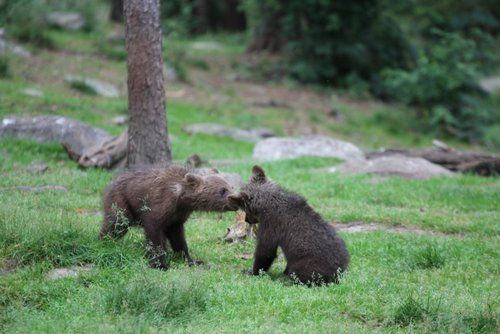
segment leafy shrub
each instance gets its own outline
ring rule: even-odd
[[[31,43],[37,46],[48,48],[54,48],[54,42],[47,34],[47,30],[48,26],[46,20],[48,14],[51,10],[46,1],[42,0],[5,0],[0,6],[0,23],[5,26],[10,35],[22,42]]]
[[[245,16],[239,9],[238,0],[227,0],[223,1],[217,0],[206,0],[202,1],[190,0],[160,0],[161,17],[163,30],[167,35],[175,35],[180,36],[192,34],[197,34],[220,31],[239,31],[244,30],[246,23]]]
[[[482,99],[487,95],[477,86],[478,72],[477,66],[473,61],[475,49],[475,42],[467,40],[454,33],[436,32],[434,33],[440,37],[437,43],[421,54],[415,68],[411,70],[386,69],[383,74],[387,94],[394,99],[416,107],[419,116],[423,118],[429,126],[427,130],[434,131],[443,134],[453,135],[463,139],[474,140],[483,138],[483,129],[492,119],[492,111],[481,107]]]
[[[338,85],[345,86],[351,83],[364,81],[376,83],[378,74],[381,68],[408,68],[413,62],[413,51],[397,23],[384,15],[383,10],[378,1],[358,1],[354,2],[340,1],[301,0],[293,1],[273,0],[275,1],[247,0],[246,6],[254,34],[250,49],[258,51],[262,49],[271,51],[282,50],[289,59],[289,71],[292,76],[304,82],[314,82],[329,85]]]
[[[49,48],[55,48],[55,43],[48,34],[49,26],[47,20],[48,15],[54,11],[74,11],[80,13],[85,19],[84,31],[92,31],[97,27],[96,12],[100,9],[99,0],[77,1],[71,1],[67,0],[63,1],[43,0],[5,0],[0,2],[0,25],[5,26],[8,33],[21,42],[30,43],[40,47]]]

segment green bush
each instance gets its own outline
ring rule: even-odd
[[[47,15],[50,11],[47,1],[41,0],[5,0],[0,6],[0,24],[5,25],[8,33],[21,42],[30,43],[40,47],[50,48],[54,48],[54,42],[47,34],[47,30],[48,26],[46,20]]]
[[[78,1],[71,1],[67,0],[63,1],[47,0],[5,0],[0,2],[0,26],[5,26],[8,33],[13,37],[21,42],[30,43],[40,47],[49,48],[54,48],[55,44],[48,33],[50,27],[47,21],[48,15],[54,11],[74,11],[80,13],[85,19],[84,31],[91,31],[97,28],[96,12],[100,9],[100,4],[98,0]]]
[[[247,0],[246,5],[247,11],[253,30],[253,37],[250,48],[255,50],[264,49],[271,51],[282,50],[289,59],[289,71],[292,76],[304,82],[312,82],[328,85],[346,86],[350,83],[363,81],[375,84],[379,82],[378,77],[381,68],[409,68],[413,62],[413,51],[405,36],[397,23],[385,15],[379,1],[361,1],[351,2],[343,1],[299,0],[286,2],[281,0],[268,1],[258,0]]]
[[[456,136],[463,139],[472,140],[482,139],[484,127],[493,121],[493,114],[490,109],[482,107],[482,101],[486,95],[477,85],[478,75],[478,67],[473,61],[476,47],[475,42],[461,37],[456,33],[448,33],[435,31],[435,35],[440,37],[426,52],[422,52],[417,62],[417,66],[411,70],[404,70],[386,69],[383,74],[385,85],[386,93],[392,98],[416,107],[417,113],[427,126],[427,130],[434,131],[438,133]]]

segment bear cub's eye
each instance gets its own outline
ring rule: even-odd
[[[220,191],[221,196],[224,196],[228,193],[228,189],[226,188],[222,188]]]

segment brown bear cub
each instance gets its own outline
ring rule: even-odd
[[[189,170],[180,166],[173,165],[162,168],[150,168],[125,172],[117,177],[108,187],[104,194],[103,200],[104,220],[100,233],[100,239],[108,236],[112,238],[120,238],[125,235],[130,226],[140,226],[144,228],[146,238],[151,248],[151,266],[163,269],[168,267],[165,256],[166,241],[169,241],[174,252],[181,252],[190,265],[203,263],[190,258],[184,230],[184,224],[193,211],[236,211],[238,207],[228,200],[229,195],[235,194],[231,187],[222,177],[218,176],[216,171],[207,175],[197,175],[189,172]]]
[[[264,170],[258,166],[253,166],[251,180],[243,186],[239,194],[230,196],[230,200],[245,211],[247,222],[251,224],[260,224],[257,233],[257,244],[254,256],[253,275],[257,275],[262,271],[267,272],[277,255],[277,247],[281,248],[288,262],[284,274],[307,284],[337,283],[340,274],[346,270],[349,263],[349,254],[344,242],[336,233],[333,227],[323,220],[321,216],[310,207],[304,198],[297,194],[286,190],[267,179]]]

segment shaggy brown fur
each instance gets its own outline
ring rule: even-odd
[[[257,245],[254,256],[254,261],[252,273],[257,276],[261,271],[267,272],[276,257],[278,246],[282,249],[287,261],[286,274],[306,284],[338,282],[338,277],[340,273],[346,270],[349,262],[349,255],[344,242],[336,233],[333,227],[324,221],[321,216],[310,207],[304,198],[297,194],[288,191],[267,179],[263,169],[258,166],[253,166],[252,176],[249,182],[242,187],[240,194],[230,196],[230,200],[246,212],[246,220],[251,224],[260,224],[257,233]]]
[[[142,226],[152,251],[151,266],[167,269],[165,254],[166,239],[170,242],[174,252],[182,252],[189,264],[201,263],[190,258],[184,232],[184,224],[193,211],[234,211],[238,208],[229,202],[228,196],[235,193],[228,183],[214,172],[202,176],[191,173],[185,168],[173,165],[168,167],[158,168],[151,168],[126,172],[122,174],[108,186],[103,198],[104,220],[100,233],[100,238],[107,236],[114,238],[119,238],[125,235],[130,226]]]

